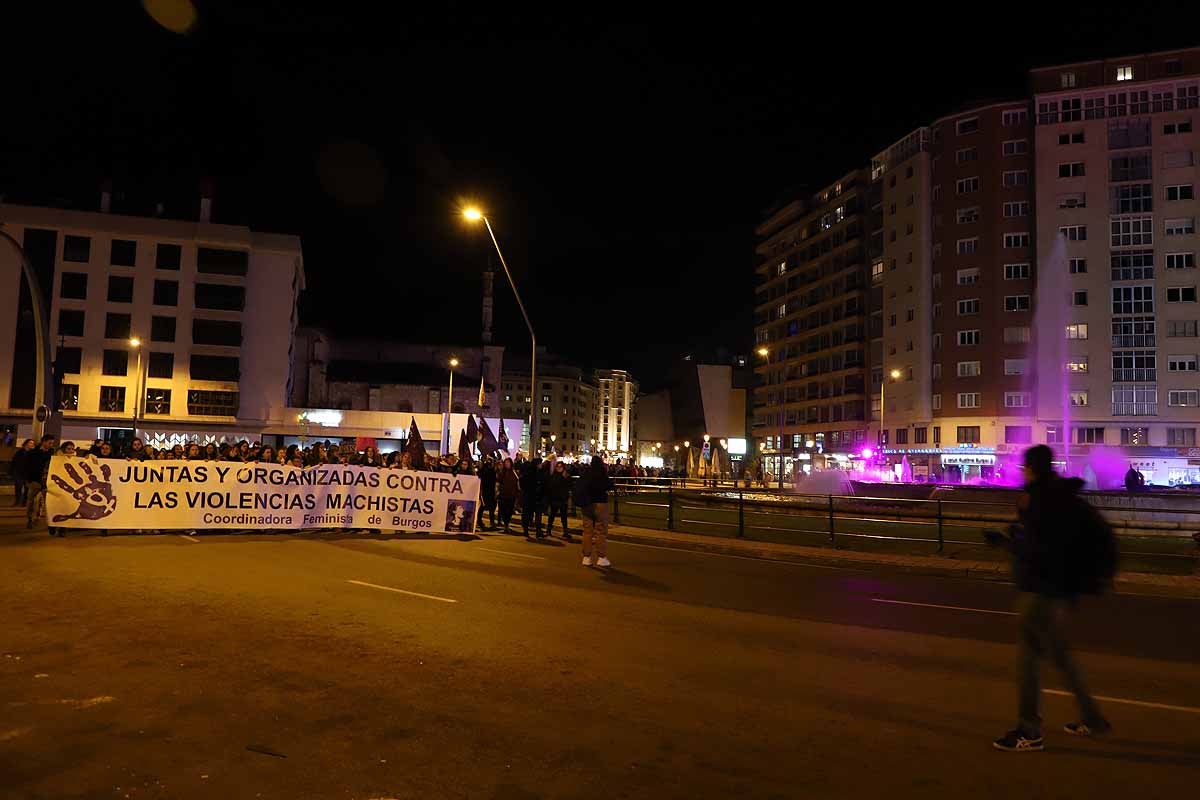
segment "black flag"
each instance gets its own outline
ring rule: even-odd
[[[411,456],[412,466],[416,469],[421,470],[425,469],[426,453],[423,440],[413,416],[410,426],[408,439],[405,446],[405,451]]]

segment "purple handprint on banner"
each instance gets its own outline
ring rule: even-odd
[[[78,506],[74,513],[67,515],[54,515],[52,522],[57,523],[73,519],[98,520],[111,515],[115,510],[118,500],[112,495],[111,470],[107,464],[98,464],[99,476],[88,463],[82,461],[78,463],[83,475],[70,463],[64,464],[64,469],[75,485],[70,485],[57,475],[51,476],[52,480],[78,502]]]

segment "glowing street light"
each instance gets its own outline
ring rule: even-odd
[[[881,382],[880,432],[880,452],[882,453],[884,445],[885,429],[884,421],[885,417],[885,391],[886,379]],[[898,369],[892,369],[888,374],[893,380],[897,380],[901,378],[902,372]]]
[[[135,393],[133,411],[133,436],[135,439],[138,435],[139,410],[144,397],[145,391],[144,387],[145,381],[142,372],[142,360],[141,339],[135,336],[128,340],[129,346],[137,351],[137,358],[135,376]]]
[[[537,392],[536,369],[536,337],[533,328],[494,232],[486,215],[478,207],[468,206],[462,210],[462,216],[469,222],[483,221],[492,241],[526,325],[531,338],[531,351],[530,374],[531,398]],[[534,405],[530,404],[530,456],[532,459],[538,440],[538,429],[539,415],[533,412]]]

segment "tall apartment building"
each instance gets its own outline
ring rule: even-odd
[[[597,400],[596,426],[600,432],[597,438],[597,448],[626,459],[637,450],[637,412],[636,403],[638,392],[638,384],[626,371],[617,369],[596,370]]]
[[[1200,153],[1200,56],[1199,48],[1035,69],[1031,72],[1036,115],[1036,177],[1039,224],[1037,243],[1039,274],[1062,273],[1063,296],[1045,298],[1065,306],[1064,330],[1036,333],[1065,337],[1065,364],[1052,365],[1066,376],[1067,405],[1047,391],[1039,400],[1034,440],[1053,444],[1062,454],[1066,438],[1072,456],[1102,445],[1116,447],[1158,484],[1200,472],[1186,457],[1194,457],[1200,412],[1200,373],[1198,369],[1200,310],[1196,267],[1197,163]],[[1070,430],[1063,432],[1065,407]]]
[[[873,388],[882,378],[886,403],[878,437],[890,462],[907,456],[916,476],[934,474],[949,466],[989,475],[1007,445],[1029,444],[1032,397],[1030,367],[1026,352],[1030,336],[1033,295],[1034,211],[1032,177],[1032,130],[1026,101],[981,106],[943,117],[904,138],[872,160],[872,177],[881,184],[883,235],[881,258],[872,265],[872,280],[882,287],[882,359],[872,374]]]
[[[868,272],[866,232],[870,230],[867,171],[855,170],[813,195],[795,201],[774,212],[758,229],[755,308],[756,386],[753,393],[753,429],[767,473],[791,475],[797,457],[812,465],[815,456],[851,459],[868,441],[868,422],[866,413]]]
[[[538,355],[538,381],[537,404],[530,388],[528,360],[511,354],[502,376],[500,398],[501,415],[506,419],[527,420],[533,407],[539,414],[539,433],[543,451],[580,454],[592,452],[591,442],[599,436],[597,387],[581,369],[569,365],[541,351]],[[528,428],[523,434],[523,450],[528,448]]]
[[[292,378],[292,339],[297,321],[296,303],[305,281],[300,239],[209,222],[205,197],[199,222],[0,204],[0,224],[21,245],[33,265],[50,309],[49,328],[62,381],[56,403],[63,416],[62,437],[85,440],[131,438],[136,413],[140,435],[162,444],[185,438],[219,439],[258,435],[274,409],[286,407]],[[30,301],[17,254],[0,247],[0,423],[27,425],[34,407],[35,346]]]

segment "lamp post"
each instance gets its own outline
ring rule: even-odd
[[[884,439],[886,436],[884,424],[885,416],[885,387],[887,378],[890,377],[894,380],[901,378],[901,372],[897,369],[892,369],[881,381],[881,397],[880,420],[880,435],[878,443],[880,456],[883,456],[884,444]]]
[[[137,337],[131,337],[128,342],[131,348],[135,350],[137,355],[135,377],[135,392],[133,408],[133,438],[138,438],[138,429],[140,405],[143,394],[142,363],[142,357],[141,340]]]
[[[556,434],[551,433],[550,437],[551,447],[551,452],[556,454],[556,444],[555,446],[556,438]]]
[[[777,458],[777,466],[778,486],[779,490],[783,490],[783,428],[784,404],[781,396],[779,404],[780,407],[777,416],[778,425]],[[756,353],[764,359],[765,364],[769,355],[769,349],[764,346],[757,348]]]
[[[451,446],[451,436],[449,416],[452,411],[452,405],[454,374],[454,370],[459,364],[459,360],[455,357],[449,358],[449,383],[446,407],[446,453],[448,453]]]
[[[514,294],[518,307],[521,312],[531,338],[531,352],[530,375],[531,388],[530,423],[530,458],[532,459],[539,440],[537,435],[538,421],[538,415],[534,413],[533,400],[537,397],[536,364],[536,338],[532,325],[524,307],[518,291],[488,218],[479,208],[469,207],[463,210],[462,214],[465,219],[472,222],[482,221],[485,225]]]

